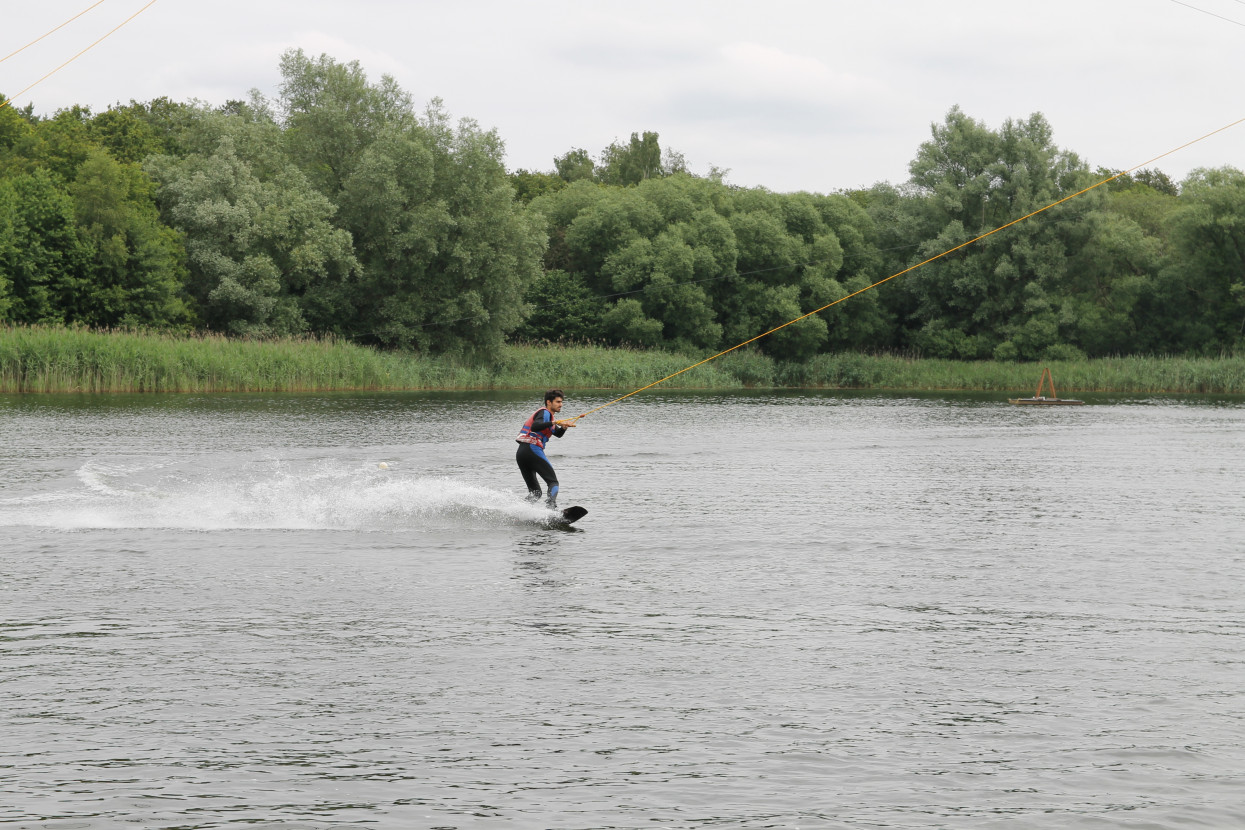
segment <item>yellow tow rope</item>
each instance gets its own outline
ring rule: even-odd
[[[72,62],[124,26],[156,2],[158,0],[151,0],[147,4],[102,36],[61,64],[8,99],[0,103],[0,109],[7,107],[16,99]],[[6,60],[46,37],[84,14],[99,5],[103,0],[95,4],[59,26],[7,56],[1,60]]]

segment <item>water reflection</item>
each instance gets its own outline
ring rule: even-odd
[[[514,553],[514,579],[518,580],[524,587],[536,589],[556,589],[565,587],[570,583],[570,578],[565,567],[556,554],[560,551],[564,531],[554,530],[546,530],[516,539]]]

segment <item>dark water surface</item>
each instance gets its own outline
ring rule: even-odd
[[[1099,400],[1080,408],[1024,409],[981,396],[874,396],[821,394],[649,395],[603,410],[550,448],[569,503],[590,508],[575,532],[542,529],[539,509],[523,504],[511,437],[537,403],[527,394],[463,395],[0,397],[0,824],[36,828],[495,828],[1235,828],[1245,826],[1245,400]],[[580,412],[608,398],[570,398],[566,412]]]

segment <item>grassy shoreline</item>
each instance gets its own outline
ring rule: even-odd
[[[0,326],[0,393],[221,392],[294,392],[542,389],[552,385],[576,389],[634,390],[681,370],[702,358],[698,356],[589,346],[509,345],[488,365],[446,358],[384,352],[339,341],[321,340],[241,341],[210,335],[185,337],[151,333],[97,332],[77,328]],[[969,362],[855,354],[822,355],[802,364],[779,363],[755,352],[734,352],[662,383],[668,389],[809,388],[933,391],[993,391],[1032,394],[1040,371],[1036,364],[980,361]],[[1194,358],[1134,356],[1050,363],[1060,393],[1108,393],[1245,394],[1245,357]]]

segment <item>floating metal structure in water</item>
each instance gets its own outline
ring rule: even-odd
[[[1044,368],[1034,397],[1026,398],[1009,399],[1009,403],[1015,405],[1036,405],[1040,406],[1063,405],[1083,405],[1084,401],[1073,399],[1060,399],[1057,395],[1049,368]],[[1043,387],[1049,382],[1051,396],[1049,398],[1042,395]]]

